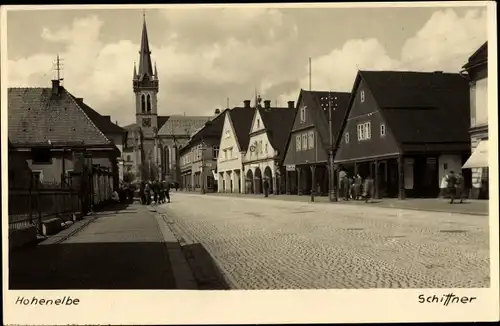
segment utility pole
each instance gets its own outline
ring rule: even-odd
[[[330,167],[329,182],[330,183],[329,190],[329,200],[332,202],[338,202],[338,196],[336,188],[335,176],[336,172],[334,166],[334,139],[333,134],[332,107],[331,94],[329,91],[328,95],[329,123],[329,143],[330,147],[329,154],[329,163]]]
[[[201,194],[205,194],[205,178],[204,174],[205,166],[205,143],[203,138],[202,137],[201,144],[201,160],[202,158],[201,165],[201,170],[200,174],[201,178]]]

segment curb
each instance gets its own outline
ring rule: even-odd
[[[57,237],[57,235],[55,235],[39,243],[39,245],[46,245],[59,244],[67,240],[72,236],[79,232],[97,219],[97,216],[93,216],[88,219],[84,220],[82,220],[82,223],[77,224],[75,228],[64,235],[60,237]],[[49,240],[54,239],[53,242]],[[68,229],[72,227],[70,225],[70,227]],[[74,226],[75,224],[71,225]]]
[[[203,284],[199,284],[198,281],[202,281],[194,277],[195,271],[193,269],[193,262],[194,256],[187,257],[192,253],[185,248],[190,245],[195,243],[195,241],[179,228],[173,220],[169,219],[167,212],[159,212],[157,209],[157,213],[171,231],[172,235],[176,238],[179,245],[178,248],[181,252],[192,274],[193,280],[197,285],[199,290],[203,290]],[[211,261],[214,266],[219,270],[220,274],[216,276],[218,282],[222,281],[229,289],[225,288],[222,290],[238,289],[237,283],[233,277],[227,273],[223,273],[217,261],[210,252],[207,251],[207,254],[210,255]]]
[[[176,236],[168,222],[163,215],[164,213],[160,212],[155,208],[150,208],[149,212],[153,213],[163,238],[163,242],[165,246],[167,257],[170,263],[170,267],[172,272],[176,289],[181,290],[198,290],[199,287],[195,279],[194,274],[188,261],[183,252],[182,246]]]

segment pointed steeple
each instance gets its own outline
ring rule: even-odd
[[[135,80],[137,78],[137,74],[136,63],[134,60],[134,66],[133,79]]]
[[[155,61],[154,70],[154,75],[157,80],[158,78],[158,74],[156,62]]]
[[[153,74],[151,56],[151,52],[149,46],[145,14],[143,14],[144,19],[143,22],[143,27],[142,32],[140,53],[139,70],[139,77],[142,78],[145,74],[152,78]]]

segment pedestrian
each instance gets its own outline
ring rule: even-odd
[[[462,204],[465,196],[465,181],[463,176],[461,172],[458,172],[457,176],[456,177],[456,195],[460,201]]]
[[[446,174],[442,177],[440,185],[440,197],[442,198],[446,198],[447,196],[446,192],[447,190],[447,174]]]
[[[364,182],[363,189],[363,198],[365,199],[365,203],[369,203],[368,202],[372,197],[373,199],[374,182],[373,178],[370,173],[365,180]]]
[[[145,185],[145,203],[146,205],[150,205],[151,203],[151,183],[149,180]]]
[[[453,204],[455,199],[456,193],[456,177],[454,173],[454,171],[450,171],[448,175],[446,180],[447,182],[447,192],[450,198],[450,204]]]
[[[358,200],[361,195],[362,178],[361,177],[358,172],[354,178],[354,200]]]
[[[264,196],[267,197],[268,197],[269,191],[269,183],[267,179],[267,177],[264,181],[263,187],[264,189]]]
[[[153,181],[152,190],[153,188],[153,198],[155,205],[158,205],[159,203],[159,184],[157,180]]]
[[[139,195],[140,193],[141,204],[145,205],[146,203],[146,194],[145,190],[146,186],[145,182],[141,182],[140,185],[140,190]]]
[[[179,187],[179,183],[177,182],[175,183],[175,187],[176,193],[178,191]]]
[[[117,189],[115,189],[112,194],[112,200],[115,202],[119,203],[120,201],[120,197],[117,191],[115,190]]]
[[[170,197],[170,183],[166,183],[165,190],[165,195],[168,202],[169,203],[171,202]]]
[[[348,180],[348,176],[347,173],[342,167],[339,173],[340,191],[345,200],[348,200],[348,194],[349,192],[348,183],[347,178]]]

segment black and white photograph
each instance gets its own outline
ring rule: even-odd
[[[423,318],[479,321],[498,316],[498,188],[496,6],[493,2],[455,2],[290,4],[2,6],[1,32],[3,245],[4,305],[11,323],[147,323],[145,319],[123,317],[143,309],[136,304],[132,312],[123,301],[140,294],[148,322],[179,323],[218,323],[223,319],[209,319],[233,305],[256,320],[234,314],[231,323],[290,322],[285,316],[259,319],[259,309],[272,304],[296,317],[302,292],[307,304],[337,307],[323,322],[356,321],[356,307],[343,310],[350,320],[338,315],[346,289],[354,297],[379,294],[372,304],[373,316],[381,311],[428,309],[441,305],[440,311],[412,313],[412,321],[432,321]],[[153,305],[167,314],[174,304],[189,306],[211,306],[187,317],[153,316]],[[312,299],[318,291],[331,290],[336,299]],[[146,305],[147,293],[170,298]],[[303,311],[303,322],[314,322],[319,315]],[[272,295],[295,296],[288,306]],[[254,308],[239,301],[240,295],[256,301]],[[31,312],[51,309],[38,319]],[[91,316],[100,299],[99,316]]]

